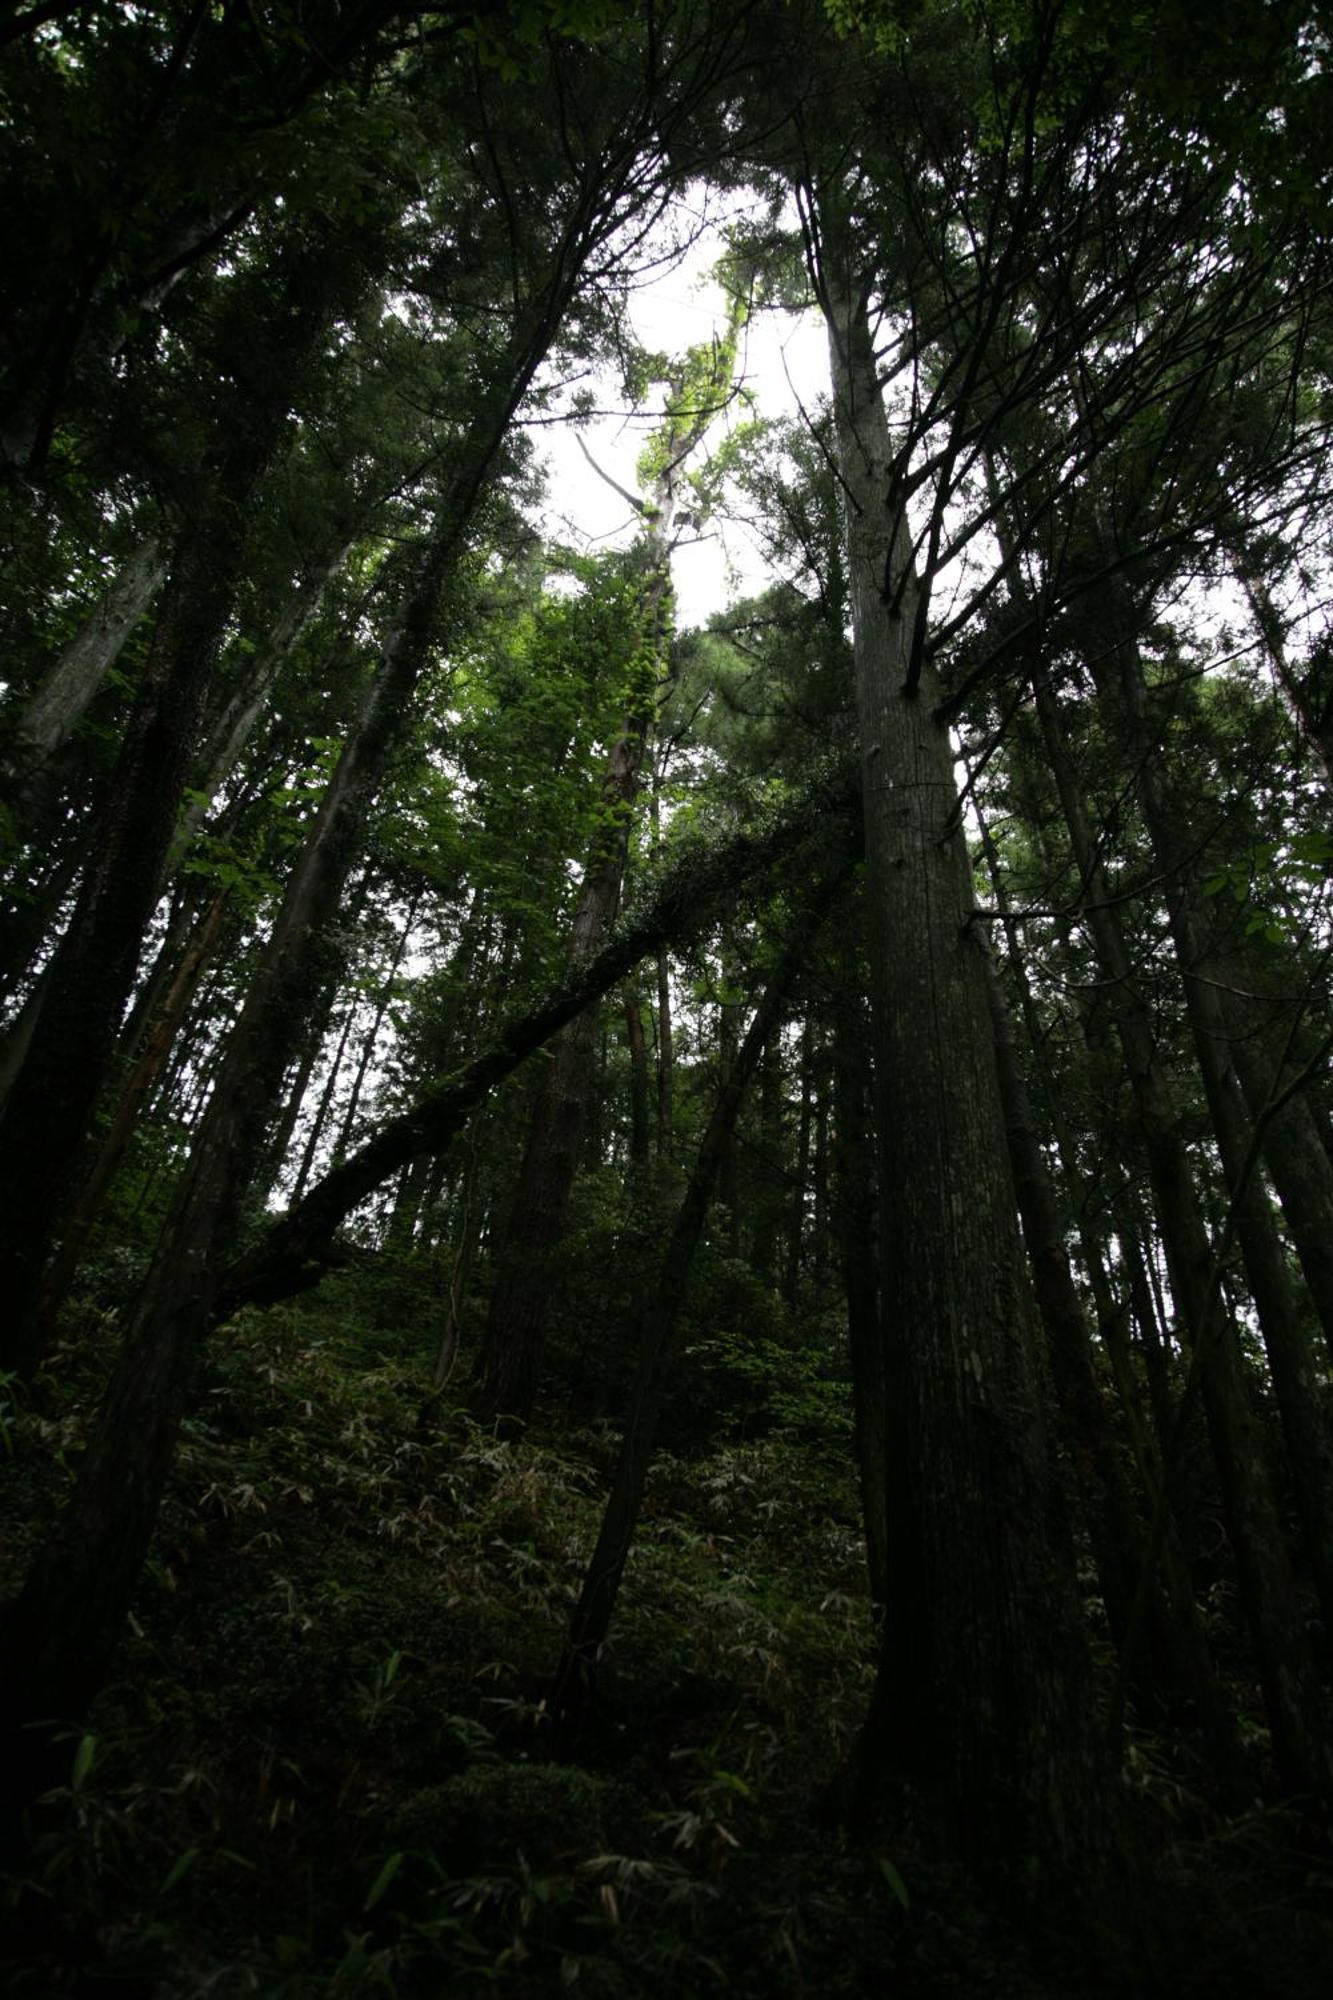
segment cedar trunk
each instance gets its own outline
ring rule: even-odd
[[[909,1786],[935,1839],[978,1862],[1036,1846],[1073,1869],[1095,1871],[1107,1832],[1072,1554],[1046,1433],[1047,1401],[1024,1270],[987,1007],[984,959],[973,934],[971,872],[961,832],[949,734],[932,712],[941,695],[929,660],[914,694],[905,691],[918,608],[906,523],[866,316],[836,195],[820,209],[838,457],[846,503],[865,822],[887,1376],[888,1601],[878,1678],[859,1759],[859,1804],[875,1810],[891,1785]]]

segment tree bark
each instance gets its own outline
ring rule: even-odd
[[[1087,1325],[1070,1270],[1059,1209],[1041,1149],[1011,1016],[993,965],[988,963],[988,988],[1008,1138],[1020,1215],[1039,1308],[1046,1331],[1053,1375],[1110,1627],[1127,1677],[1139,1666],[1130,1655],[1136,1642],[1135,1599],[1147,1576],[1148,1693],[1173,1687],[1194,1702],[1223,1794],[1239,1804],[1247,1795],[1239,1734],[1216,1676],[1192,1592],[1172,1537],[1166,1568],[1168,1600],[1158,1590],[1146,1537],[1125,1477],[1094,1372]],[[1158,1500],[1157,1481],[1147,1489]]]
[[[1160,1070],[1152,1021],[1142,998],[1105,876],[1089,835],[1086,815],[1055,695],[1043,673],[1037,673],[1036,702],[1046,754],[1068,825],[1084,908],[1105,985],[1108,1006],[1126,1063],[1180,1326],[1199,1357],[1199,1381],[1241,1597],[1258,1664],[1277,1762],[1284,1785],[1293,1793],[1320,1796],[1333,1785],[1333,1767],[1322,1724],[1320,1699],[1266,1457],[1233,1320],[1211,1306],[1212,1251],[1186,1156]]]
[[[834,882],[826,877],[787,941],[761,999],[728,1078],[721,1083],[641,1326],[639,1364],[610,1493],[556,1676],[551,1705],[558,1724],[571,1728],[582,1717],[591,1700],[598,1660],[606,1639],[643,1499],[670,1361],[671,1343],[725,1152],[730,1143],[743,1094],[765,1045],[781,1021],[787,995],[826,910]]]
[[[788,1221],[786,1262],[782,1294],[788,1305],[794,1307],[798,1297],[806,1234],[806,1207],[810,1168],[813,1101],[813,1028],[808,1012],[802,1027],[798,1068],[800,1094],[794,1175]]]
[[[1265,1134],[1264,1163],[1275,1188],[1324,1337],[1330,1359],[1333,1363],[1333,1169],[1305,1094],[1289,1100],[1270,1121]],[[1228,1052],[1239,1079],[1250,1121],[1257,1119],[1271,1099],[1283,1090],[1292,1066],[1284,1059],[1281,1013],[1262,1000],[1250,1000],[1233,991],[1222,995],[1229,1036]],[[1227,975],[1232,987],[1243,987],[1244,980],[1228,966]]]
[[[226,1271],[219,1291],[218,1312],[226,1314],[246,1304],[269,1304],[309,1288],[338,1260],[333,1236],[344,1217],[398,1169],[428,1154],[441,1154],[484,1098],[538,1049],[666,941],[678,943],[749,883],[770,881],[776,869],[793,867],[813,839],[852,842],[856,835],[847,769],[841,767],[830,779],[817,781],[789,816],[759,836],[742,834],[685,859],[591,962],[570,968],[562,985],[529,1008],[501,1019],[490,1042],[442,1085],[392,1120],[270,1227],[259,1244]]]
[[[230,430],[219,437],[220,469],[176,546],[138,696],[73,918],[57,953],[49,987],[28,1055],[0,1116],[0,1280],[8,1308],[0,1361],[26,1379],[36,1366],[44,1344],[40,1300],[47,1255],[66,1213],[80,1149],[96,1104],[161,880],[194,747],[207,687],[244,555],[251,499],[273,454],[284,440],[290,396],[348,279],[329,269],[327,257],[293,269],[289,318],[266,332],[272,364],[262,398],[229,411]]]
[[[877,1191],[873,1137],[869,1123],[872,1098],[869,1028],[856,979],[860,968],[852,961],[839,970],[833,998],[834,1070],[833,1208],[846,1299],[856,1449],[871,1601],[880,1618],[888,1605],[890,1579],[887,1444],[887,1391],[885,1345],[880,1324],[880,1292],[876,1250]]]
[[[649,1125],[649,1083],[647,1053],[638,983],[628,982],[624,991],[623,1005],[630,1062],[630,1100],[631,1122],[629,1155],[632,1166],[641,1168],[647,1164],[650,1146]]]
[[[57,753],[81,719],[105,677],[164,580],[167,564],[158,540],[147,537],[138,547],[106,590],[19,716],[17,730],[24,781],[30,782],[36,771]]]
[[[1229,1037],[1194,881],[1190,838],[1171,805],[1166,771],[1149,729],[1146,690],[1138,649],[1132,639],[1123,635],[1116,649],[1120,687],[1140,801],[1158,865],[1164,872],[1164,899],[1181,976],[1197,1060],[1229,1196],[1236,1209],[1238,1238],[1271,1374],[1307,1556],[1327,1630],[1333,1632],[1333,1447],[1324,1420],[1311,1345],[1297,1309],[1272,1211],[1258,1175],[1240,1184],[1252,1129],[1229,1054]]]
[[[889,1599],[878,1676],[857,1765],[860,1809],[880,1810],[890,1785],[910,1786],[933,1839],[978,1863],[1035,1845],[1072,1873],[1096,1876],[1109,1844],[1109,1806],[1091,1714],[1089,1664],[1080,1618],[1072,1553],[1046,1435],[1046,1398],[1020,1244],[987,1005],[984,958],[973,935],[971,878],[946,729],[932,715],[941,697],[933,666],[913,642],[925,616],[917,596],[898,463],[890,441],[865,308],[838,192],[824,191],[818,215],[839,467],[846,505],[865,820],[887,1372]]]
[[[53,1325],[75,1275],[89,1233],[103,1205],[116,1172],[138,1124],[146,1101],[166,1062],[212,952],[229,906],[230,892],[224,888],[216,892],[193,931],[160,1004],[150,1020],[144,1040],[126,1078],[91,1172],[83,1183],[45,1280],[40,1308],[44,1322]]]

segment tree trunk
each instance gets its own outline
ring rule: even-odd
[[[144,1042],[127,1076],[92,1170],[82,1185],[44,1283],[40,1312],[45,1322],[53,1325],[77,1269],[87,1238],[105,1200],[115,1174],[137,1126],[146,1101],[165,1064],[218,937],[230,900],[230,890],[217,890],[190,937],[159,1007],[151,1018]]]
[[[1016,1187],[1040,1310],[1046,1323],[1056,1384],[1081,1470],[1086,1524],[1097,1561],[1109,1623],[1122,1657],[1134,1623],[1134,1605],[1151,1554],[1096,1384],[1085,1318],[1068,1265],[1062,1221],[1036,1130],[1010,1015],[995,975],[991,975],[992,1014]],[[1106,1268],[1102,1241],[1084,1200],[1078,1204],[1077,1225],[1102,1340],[1125,1418],[1144,1499],[1170,1508],[1162,1537],[1168,1606],[1153,1591],[1147,1600],[1153,1683],[1144,1692],[1185,1694],[1194,1703],[1220,1790],[1238,1803],[1246,1796],[1239,1733],[1214,1669],[1171,1494],[1163,1497],[1162,1462],[1174,1415],[1164,1396],[1156,1440],[1144,1422],[1125,1329],[1130,1301],[1116,1302]],[[997,906],[1003,914],[1013,977],[1017,985],[1032,1060],[1043,1044],[1017,930],[1009,911],[1001,863],[983,813],[979,815],[980,840]],[[1068,1186],[1076,1188],[1085,1177],[1056,1093],[1048,1093],[1050,1120]],[[1138,1252],[1121,1220],[1118,1225],[1122,1254]]]
[[[506,1229],[471,1401],[480,1421],[524,1424],[530,1419],[538,1388],[555,1254],[565,1232],[597,1045],[598,1011],[592,1007],[559,1036],[534,1111]],[[602,789],[606,822],[589,855],[573,922],[568,961],[575,966],[590,959],[609,938],[620,904],[632,817],[653,720],[656,685],[624,720],[610,755]],[[679,465],[661,482],[645,535],[645,583],[640,615],[655,671],[665,653],[669,626],[671,540]],[[659,1059],[663,1026],[659,1020]]]
[[[1257,567],[1246,564],[1237,551],[1237,573],[1275,675],[1295,717],[1301,735],[1320,774],[1326,793],[1333,797],[1333,713],[1328,704],[1312,701],[1310,688],[1293,670],[1287,652],[1283,622]]]
[[[1135,1595],[1145,1589],[1146,1627],[1151,1653],[1147,1685],[1150,1695],[1172,1687],[1194,1702],[1224,1794],[1238,1802],[1247,1796],[1239,1735],[1216,1676],[1191,1589],[1173,1541],[1167,1566],[1168,1601],[1163,1600],[1151,1571],[1150,1547],[1125,1478],[1095,1375],[1087,1326],[1069,1268],[1062,1221],[1035,1125],[1012,1019],[993,966],[988,963],[988,985],[1002,1097],[1020,1215],[1038,1304],[1047,1335],[1053,1375],[1110,1627],[1127,1676],[1135,1674]],[[1157,1481],[1148,1490],[1157,1499]]]
[[[632,1166],[642,1169],[649,1159],[649,1084],[647,1054],[638,984],[631,981],[624,990],[623,1003],[630,1063],[630,1099],[631,1125],[629,1155]]]
[[[251,1190],[257,1202],[265,1201],[280,1179],[320,1053],[324,1045],[336,1000],[336,994],[330,986],[311,1012],[300,1052],[293,1067],[290,1084],[284,1079],[285,1094],[282,1108],[266,1143],[263,1160],[256,1170]]]
[[[537,1393],[544,1343],[554,1255],[564,1235],[579,1157],[580,1143],[597,1042],[599,1011],[592,1006],[558,1036],[534,1109],[518,1180],[506,1224],[471,1403],[480,1421],[523,1424],[529,1420]],[[604,919],[608,932],[615,908],[607,907]]]
[[[752,1264],[757,1273],[771,1286],[777,1279],[784,1170],[783,1085],[781,1027],[776,1028],[763,1053],[759,1076],[759,1142],[757,1166],[758,1185],[752,1248]]]
[[[1317,1311],[1331,1363],[1333,1359],[1333,1169],[1305,1095],[1291,1098],[1270,1121],[1265,1134],[1264,1163],[1276,1190],[1310,1296]],[[1282,1022],[1270,1006],[1234,992],[1222,995],[1229,1034],[1228,1050],[1241,1084],[1250,1120],[1257,1119],[1274,1096],[1283,1090],[1292,1070],[1284,1058]]]
[[[794,1307],[797,1301],[804,1249],[807,1193],[809,1179],[812,1124],[813,1058],[813,1032],[808,1012],[802,1026],[798,1071],[800,1091],[794,1176],[788,1220],[786,1263],[782,1293],[788,1305]]]
[[[350,552],[345,544],[314,567],[293,590],[249,664],[247,671],[208,733],[196,762],[194,795],[181,815],[164,873],[170,879],[208,817],[212,802],[239,762],[274,683],[298,637],[317,610],[324,592]]]
[[[825,911],[834,883],[826,877],[789,939],[757,1008],[728,1079],[720,1086],[642,1323],[638,1369],[608,1501],[556,1676],[551,1706],[560,1725],[575,1725],[590,1703],[598,1659],[604,1645],[642,1503],[669,1366],[671,1342],[725,1152],[730,1143],[742,1097],[766,1043],[779,1025],[787,995]]]
[[[312,1174],[320,1143],[329,1120],[356,1009],[354,998],[344,1012],[337,1042],[303,1148],[291,1197],[293,1206],[301,1201]]]
[[[54,756],[71,734],[165,578],[167,564],[157,539],[145,538],[107,589],[20,715],[17,728],[25,780],[30,781],[36,770]]]
[[[665,952],[658,952],[656,965],[657,1011],[657,1089],[656,1146],[658,1159],[665,1161],[672,1157],[674,1146],[674,1041],[670,984],[669,958]]]
[[[718,1006],[718,1053],[720,1082],[725,1083],[734,1065],[739,1045],[739,1004],[731,995],[733,972],[729,958],[723,953],[720,972],[722,991]],[[736,1145],[727,1148],[719,1176],[718,1198],[725,1210],[727,1221],[727,1253],[733,1260],[741,1257],[742,1221]]]
[[[1138,794],[1158,865],[1164,873],[1164,896],[1198,1062],[1229,1197],[1235,1208],[1244,1265],[1271,1373],[1309,1566],[1319,1597],[1326,1630],[1333,1632],[1333,1445],[1324,1422],[1313,1354],[1292,1291],[1281,1243],[1263,1185],[1256,1173],[1240,1185],[1251,1137],[1250,1121],[1229,1056],[1229,1038],[1193,876],[1191,839],[1171,807],[1167,777],[1147,723],[1147,693],[1137,646],[1125,636],[1116,649]]]
[[[1254,1646],[1281,1780],[1294,1793],[1321,1795],[1333,1781],[1315,1677],[1265,1453],[1233,1321],[1211,1307],[1212,1253],[1187,1160],[1159,1067],[1151,1018],[1139,990],[1104,872],[1094,849],[1056,698],[1046,678],[1039,673],[1035,697],[1047,758],[1065,812],[1085,910],[1133,1094],[1179,1321],[1199,1359],[1199,1380],[1241,1596]],[[1166,1465],[1163,1476],[1171,1480],[1176,1468]]]
[[[817,1053],[812,1087],[815,1099],[812,1186],[813,1203],[810,1262],[814,1299],[816,1310],[822,1310],[826,1302],[830,1242],[829,1153],[830,1103],[830,1059],[827,1045],[822,1039]]]
[[[475,418],[440,496],[434,531],[416,560],[412,582],[385,638],[381,662],[321,803],[227,1048],[180,1187],[81,1465],[79,1482],[51,1543],[37,1557],[5,1624],[2,1653],[15,1679],[12,1724],[79,1713],[100,1681],[116,1645],[147,1552],[185,1408],[198,1341],[213,1323],[244,1192],[253,1176],[270,1104],[326,970],[330,924],[356,853],[359,828],[385,770],[430,651],[437,609],[512,419],[548,349],[578,278],[578,261],[561,261],[548,290],[531,302],[475,395]],[[30,1783],[39,1776],[49,1742],[44,1732],[29,1730],[22,1760]],[[160,870],[164,840],[153,859]]]
[[[9,997],[22,986],[59,917],[62,908],[80,876],[93,845],[93,828],[83,822],[65,839],[56,858],[25,895],[7,890],[0,911],[0,997]],[[14,1062],[12,1074],[7,1073],[4,1088],[8,1088],[22,1061]],[[33,1015],[34,1024],[40,1006],[38,1002]],[[49,971],[50,959],[42,972]]]
[[[858,1805],[874,1812],[892,1784],[911,1787],[931,1833],[949,1852],[982,1862],[1036,1846],[1071,1871],[1096,1876],[1108,1842],[1109,1812],[1091,1711],[1089,1667],[1064,1512],[1046,1436],[1046,1395],[1023,1264],[987,1006],[984,957],[972,933],[973,899],[948,732],[931,713],[941,698],[932,663],[919,657],[912,637],[921,623],[901,489],[846,227],[827,194],[819,213],[839,468],[846,502],[866,839],[888,1409],[889,1598],[878,1677],[858,1761]]]
[[[856,1448],[871,1600],[877,1614],[882,1617],[888,1602],[890,1574],[889,1553],[886,1360],[881,1328],[876,1243],[877,1192],[873,1140],[869,1122],[872,1088],[868,1023],[856,982],[860,966],[849,959],[840,970],[833,998],[834,1076],[833,1205],[846,1300]]]
[[[763,835],[741,835],[689,857],[591,962],[570,968],[561,984],[526,1008],[500,1019],[488,1044],[436,1088],[393,1119],[268,1228],[260,1242],[223,1275],[218,1311],[231,1312],[246,1304],[272,1303],[308,1288],[339,1260],[332,1240],[343,1218],[397,1170],[426,1154],[441,1154],[486,1096],[666,940],[677,943],[724,903],[729,907],[743,884],[772,880],[775,869],[792,867],[814,837],[852,842],[856,835],[844,768],[830,781],[817,782],[798,808]]]
[[[482,1159],[482,1140],[488,1129],[488,1122],[482,1113],[472,1123],[454,1227],[454,1244],[446,1291],[444,1322],[432,1375],[432,1391],[437,1395],[446,1387],[456,1364],[461,1334],[462,1306],[480,1235],[480,1211],[477,1197]]]
[[[415,924],[420,899],[414,896],[409,902],[403,926],[398,935],[389,969],[380,989],[372,1022],[364,1040],[348,1103],[334,1151],[335,1164],[345,1158],[350,1145],[364,1084],[385,1017],[393,997],[395,982]]]
[[[38,1363],[44,1338],[39,1305],[48,1250],[64,1219],[82,1143],[92,1117],[160,885],[190,765],[211,670],[220,644],[245,550],[252,495],[285,435],[288,400],[323,330],[335,297],[347,282],[324,265],[293,273],[288,324],[272,330],[273,364],[263,404],[230,412],[231,431],[220,438],[220,470],[176,547],[138,695],[73,918],[57,954],[44,1006],[25,1062],[0,1115],[0,1285],[8,1303],[0,1361],[26,1379]]]

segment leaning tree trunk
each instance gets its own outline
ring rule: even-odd
[[[349,545],[343,543],[317,560],[289,595],[222,710],[209,727],[197,761],[192,794],[179,821],[164,871],[169,878],[208,818],[213,800],[240,761],[274,684],[299,636],[318,610],[324,592],[348,556]]]
[[[150,537],[142,541],[106,590],[18,717],[17,728],[23,782],[31,782],[38,768],[51,759],[68,739],[165,578],[167,563],[157,539]]]
[[[558,303],[548,296],[495,359],[492,378],[440,505],[435,532],[418,558],[412,583],[386,638],[381,663],[326,791],[226,1050],[179,1189],[81,1466],[79,1482],[50,1545],[39,1554],[5,1623],[2,1652],[13,1681],[12,1722],[78,1714],[100,1682],[118,1639],[149,1545],[187,1400],[195,1350],[213,1322],[243,1197],[259,1157],[272,1098],[300,1038],[330,952],[329,927],[358,848],[357,834],[401,730],[418,677],[428,660],[437,608],[515,410],[555,333]],[[39,1782],[50,1739],[32,1728],[17,1738],[27,1783]]]
[[[794,868],[816,834],[823,840],[834,826],[850,841],[853,812],[845,767],[811,786],[797,806],[763,832],[741,834],[688,855],[591,961],[568,969],[562,983],[528,1007],[499,1018],[486,1045],[468,1061],[459,1061],[448,1080],[393,1119],[339,1166],[330,1170],[289,1212],[272,1223],[257,1244],[225,1272],[216,1307],[221,1314],[290,1297],[310,1287],[340,1261],[334,1235],[345,1216],[401,1168],[427,1155],[443,1153],[480,1103],[527,1059],[663,944],[678,945],[750,884],[770,884],[779,868]]]
[[[1107,1845],[1109,1812],[1092,1718],[1089,1665],[1065,1515],[1046,1432],[1048,1399],[1024,1269],[988,1015],[984,957],[973,934],[972,888],[947,728],[932,714],[942,691],[912,639],[921,622],[898,474],[847,229],[830,197],[819,212],[839,469],[846,503],[865,823],[888,1400],[889,1597],[878,1676],[857,1765],[859,1806],[875,1811],[896,1784],[910,1786],[934,1839],[979,1862],[1036,1846],[1072,1872],[1096,1875]]]
[[[122,1086],[91,1171],[82,1184],[44,1282],[40,1309],[45,1323],[54,1324],[74,1276],[90,1232],[97,1219],[148,1098],[169,1057],[175,1037],[185,1019],[229,908],[230,890],[217,889],[190,936],[162,999],[147,1023],[145,1034]]]
[[[219,648],[245,551],[252,497],[272,456],[285,441],[290,398],[336,302],[348,289],[348,277],[327,254],[291,273],[291,312],[267,337],[271,365],[260,396],[252,383],[245,406],[231,408],[219,440],[220,468],[177,544],[139,692],[124,738],[109,804],[85,872],[79,901],[52,969],[51,981],[28,1054],[0,1117],[0,1286],[7,1308],[0,1363],[30,1377],[42,1351],[41,1289],[47,1257],[64,1217],[81,1148],[102,1084],[161,881],[195,744],[210,673]]]

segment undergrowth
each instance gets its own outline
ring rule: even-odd
[[[573,1746],[554,1742],[545,1694],[594,1535],[616,1442],[612,1427],[559,1428],[500,1442],[450,1406],[424,1410],[419,1362],[328,1302],[241,1317],[211,1350],[148,1571],[111,1683],[68,1743],[68,1780],[40,1806],[31,1847],[5,1882],[6,1990],[25,1995],[112,1991],[187,2000],[238,1995],[577,1993],[613,2000],[648,1994],[848,1996],[879,1992],[1050,1996],[1104,1990],[1102,1972],[1076,1960],[1062,1910],[982,1906],[964,1882],[915,1855],[908,1834],[850,1842],[821,1807],[867,1705],[875,1652],[848,1457],[840,1431],[809,1424],[658,1460],[589,1724]],[[1296,1993],[1324,1943],[1308,1861],[1272,1814],[1227,1827],[1211,1819],[1161,1740],[1141,1734],[1129,1766],[1165,1870],[1208,1916],[1209,1962],[1166,1945],[1172,1991]],[[86,1323],[58,1354],[35,1407],[4,1418],[5,1590],[73,1473],[110,1330]],[[1291,1984],[1263,1985],[1276,1937]]]

